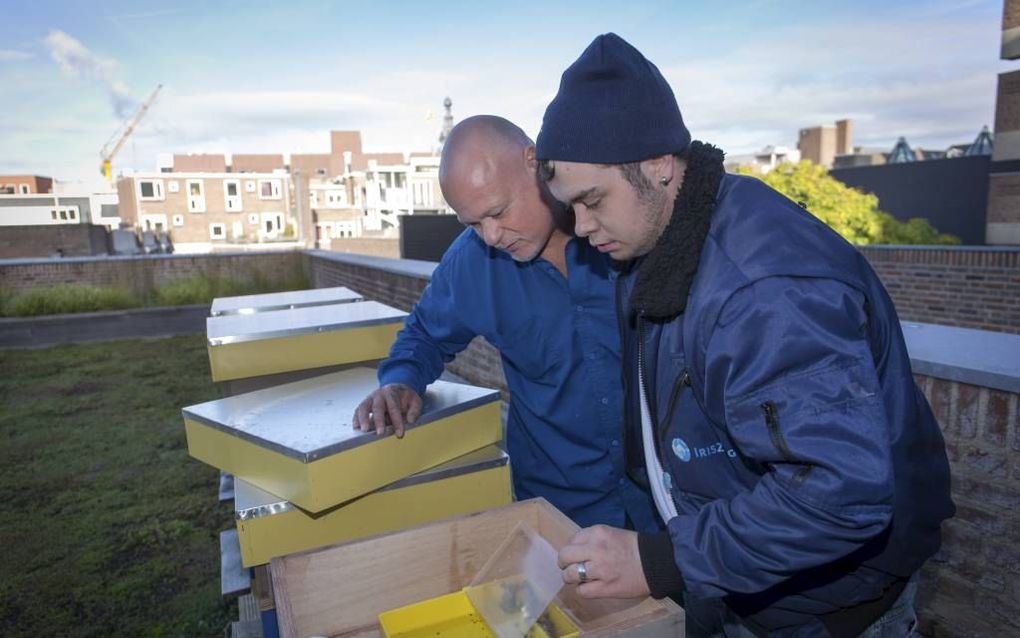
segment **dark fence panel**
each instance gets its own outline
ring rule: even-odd
[[[881,209],[901,220],[917,217],[926,219],[941,232],[958,236],[965,245],[984,245],[991,156],[978,156],[905,163],[835,169],[830,171],[831,175],[847,185],[878,196]]]

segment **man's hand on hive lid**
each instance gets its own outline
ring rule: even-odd
[[[391,425],[397,438],[403,437],[406,427],[415,423],[422,413],[422,399],[414,389],[404,384],[390,384],[378,388],[362,401],[356,409],[353,419],[353,429],[368,432],[374,429],[377,435],[382,435],[387,425]]]

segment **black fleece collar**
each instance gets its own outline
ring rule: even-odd
[[[686,156],[687,166],[670,221],[653,249],[638,265],[637,280],[630,299],[632,310],[653,321],[668,321],[685,310],[690,287],[696,273],[702,249],[710,227],[711,217],[715,209],[718,189],[724,173],[722,151],[710,144],[693,141]]]

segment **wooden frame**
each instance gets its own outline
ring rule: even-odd
[[[543,499],[535,499],[366,539],[272,559],[270,566],[281,637],[331,636],[337,638],[364,638],[380,636],[377,617],[380,612],[459,590],[470,583],[474,576],[518,522],[525,521],[556,548],[564,546],[578,529],[574,523]],[[560,593],[557,604],[571,615],[582,630],[582,636],[593,638],[650,638],[654,636],[681,636],[685,633],[683,611],[671,600],[585,600],[578,597],[574,588],[567,586]]]

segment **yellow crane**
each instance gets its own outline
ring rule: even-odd
[[[159,84],[146,101],[142,103],[136,113],[127,123],[122,131],[117,130],[100,151],[101,162],[101,172],[108,184],[112,187],[112,167],[111,162],[113,158],[120,150],[156,98],[163,85]]]

